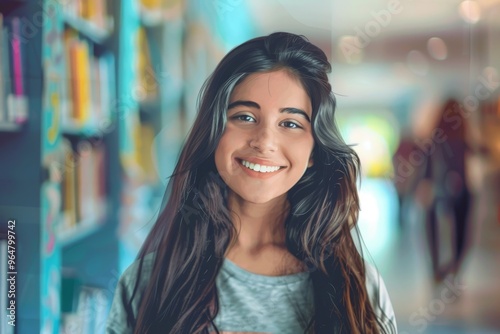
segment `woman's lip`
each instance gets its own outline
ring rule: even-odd
[[[273,167],[277,167],[284,168],[287,166],[283,166],[277,163],[272,162],[257,158],[236,158],[236,159],[240,164],[243,160],[254,164],[265,165],[263,166]]]

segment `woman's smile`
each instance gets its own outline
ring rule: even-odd
[[[286,167],[276,166],[269,166],[262,164],[254,163],[248,162],[250,161],[240,159],[236,159],[238,164],[245,172],[249,176],[261,179],[265,179],[274,176],[284,169]]]

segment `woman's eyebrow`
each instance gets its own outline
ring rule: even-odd
[[[292,107],[288,107],[280,109],[280,113],[282,113],[297,114],[302,115],[309,123],[311,122],[309,117],[306,112],[300,109]]]
[[[237,101],[230,103],[228,107],[228,110],[234,108],[238,106],[246,106],[252,108],[260,109],[260,105],[257,103],[252,101],[238,100]]]
[[[244,106],[257,109],[261,109],[259,104],[253,101],[239,100],[238,100],[229,104],[228,109],[229,110],[238,106]],[[302,116],[310,123],[310,119],[306,112],[298,108],[290,107],[280,108],[280,113],[298,114]]]

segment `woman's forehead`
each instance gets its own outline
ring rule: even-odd
[[[243,99],[249,99],[255,102],[261,101],[263,102],[290,103],[297,107],[311,111],[311,102],[309,97],[301,82],[297,77],[286,70],[281,69],[274,71],[253,73],[249,75],[237,85],[232,92],[230,98],[230,102]]]

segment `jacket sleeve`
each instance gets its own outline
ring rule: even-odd
[[[127,268],[121,276],[116,287],[110,311],[108,315],[106,326],[106,334],[132,334],[134,330],[133,326],[126,321],[129,317],[135,321],[137,317],[139,306],[151,272],[152,260],[152,256],[147,255],[144,260],[143,266],[141,272],[140,283],[137,292],[131,304],[130,302],[134,289],[137,277],[137,272],[139,268],[139,261],[136,261]]]
[[[133,265],[122,274],[116,287],[110,311],[108,315],[106,327],[106,334],[118,334],[133,333],[133,328],[127,324],[127,319],[131,310],[128,308],[128,304],[133,291],[132,276],[136,274],[136,270],[131,270]],[[132,314],[132,315],[135,320],[136,314]]]
[[[370,264],[365,261],[366,273],[366,286],[370,301],[375,313],[386,333],[391,334],[397,334],[397,327],[395,313],[387,290],[384,281],[376,269]]]

